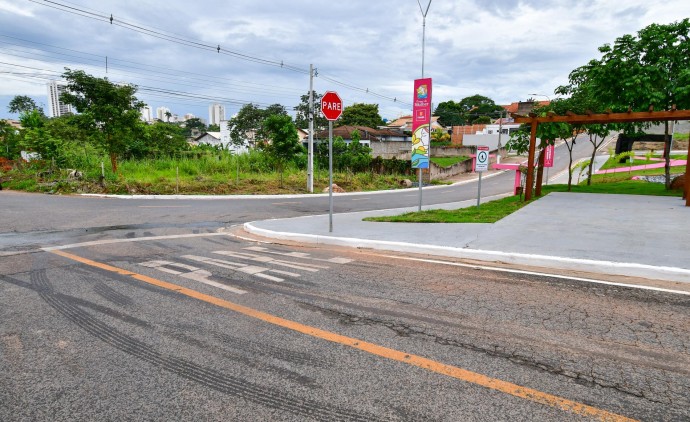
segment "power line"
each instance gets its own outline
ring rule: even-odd
[[[282,61],[264,59],[244,53],[223,48],[219,44],[213,45],[197,40],[186,39],[181,35],[162,30],[151,29],[141,24],[130,23],[120,19],[116,19],[113,14],[108,15],[93,9],[86,10],[82,7],[70,6],[64,3],[70,3],[64,0],[62,4],[56,1],[46,0],[28,0],[37,4],[96,20],[105,22],[149,36],[191,47],[227,55],[251,62],[278,67],[304,74],[309,74],[308,70],[295,66],[286,64]],[[392,97],[376,93],[368,88],[359,87],[353,84],[324,76],[320,76],[325,80],[340,86],[410,107],[412,104],[398,100],[397,97]]]

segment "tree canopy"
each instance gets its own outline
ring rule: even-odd
[[[89,75],[83,71],[66,69],[63,76],[67,81],[67,91],[61,95],[61,99],[64,103],[73,105],[79,113],[78,122],[82,128],[88,129],[100,135],[96,139],[110,155],[113,173],[117,171],[117,156],[127,151],[127,146],[135,136],[141,132],[140,115],[139,110],[145,105],[134,96],[138,88],[133,85],[118,85],[111,82],[106,78],[100,78]]]
[[[500,113],[504,110],[500,105],[496,105],[492,99],[478,94],[472,96],[466,97],[458,102],[451,100],[445,102],[441,102],[434,111],[434,115],[439,116],[439,123],[443,126],[453,126],[470,124],[479,121],[486,121],[487,117],[490,119],[500,117]]]
[[[385,124],[379,113],[379,108],[378,104],[355,103],[351,106],[345,107],[340,118],[339,117],[338,124],[340,125],[363,126],[373,128],[377,128],[377,127]]]
[[[274,114],[267,117],[262,124],[263,130],[269,141],[263,144],[262,147],[276,165],[281,174],[281,187],[282,185],[282,175],[285,164],[294,158],[297,154],[303,151],[303,147],[299,142],[299,137],[297,133],[297,129],[289,115],[281,114]]]
[[[298,128],[304,129],[308,128],[309,122],[309,93],[300,97],[300,104],[293,108],[296,112],[295,123]],[[320,106],[322,95],[315,92],[313,92],[314,110],[314,130],[317,131],[325,129],[328,125],[328,121],[321,112],[321,108]]]
[[[37,110],[42,116],[44,113],[43,109],[37,105],[33,99],[27,96],[21,95],[17,95],[9,102],[8,107],[8,111],[11,113],[17,113],[19,114]]]
[[[557,88],[556,93],[563,95],[570,95],[574,98],[587,99],[590,111],[603,111],[608,109],[619,112],[630,111],[646,111],[651,106],[658,110],[669,110],[673,105],[681,109],[690,109],[690,19],[687,18],[670,24],[652,24],[639,31],[634,35],[627,34],[616,39],[613,45],[606,44],[598,48],[603,56],[575,69],[569,74],[569,84]],[[664,156],[666,157],[666,187],[670,187],[670,138],[668,134],[668,123],[666,123]],[[640,131],[642,124],[629,124],[622,127],[627,134],[634,134]]]
[[[264,128],[264,123],[267,118],[271,116],[288,116],[287,112],[284,106],[277,104],[270,105],[265,110],[254,104],[250,103],[244,105],[240,110],[235,117],[231,118],[229,122],[230,132],[230,139],[233,144],[239,146],[244,145],[248,142],[252,144],[257,141],[261,141],[267,138]]]

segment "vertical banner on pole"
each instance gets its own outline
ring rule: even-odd
[[[414,85],[413,117],[412,138],[412,168],[419,169],[424,169],[429,168],[429,161],[431,130],[430,131],[431,122],[432,82],[432,78],[416,79]]]
[[[552,145],[547,145],[544,151],[544,167],[546,168],[553,167],[554,163],[554,159],[555,147],[552,143]]]

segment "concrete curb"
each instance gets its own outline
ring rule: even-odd
[[[505,252],[419,244],[412,244],[400,242],[370,240],[364,239],[280,232],[260,228],[250,222],[244,224],[244,229],[250,233],[269,238],[307,243],[402,252],[418,255],[423,251],[425,255],[432,255],[492,262],[497,262],[567,270],[582,271],[604,274],[647,278],[651,279],[671,281],[690,282],[690,270],[676,267],[654,266],[643,264],[592,260],[532,254],[511,253]]]
[[[143,199],[148,200],[152,199],[165,200],[176,200],[180,199],[195,200],[222,200],[235,199],[239,200],[246,199],[274,199],[278,198],[285,199],[317,198],[324,197],[328,197],[328,193],[313,193],[311,194],[262,195],[182,195],[178,194],[174,195],[129,195],[107,194],[79,194],[83,197],[109,198],[116,199]],[[373,191],[357,192],[333,193],[334,198],[335,197],[397,193],[413,191],[419,191],[418,186],[413,188]],[[457,182],[447,185],[425,186],[424,191],[463,185],[472,183],[478,180],[478,176],[475,178]],[[504,173],[504,171],[500,171],[482,177],[484,180]]]

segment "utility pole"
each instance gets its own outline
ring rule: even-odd
[[[309,90],[308,119],[309,123],[308,132],[308,151],[307,188],[310,193],[313,193],[314,189],[313,182],[313,143],[314,121],[314,109],[313,86],[313,76],[314,78],[313,64],[310,64],[310,85]]]

